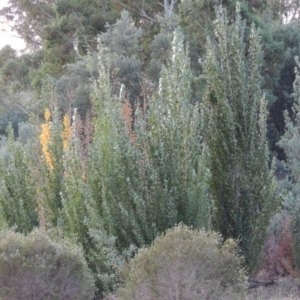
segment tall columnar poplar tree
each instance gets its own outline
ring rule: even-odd
[[[208,172],[205,160],[206,150],[200,142],[201,129],[201,117],[198,106],[192,103],[192,91],[191,87],[192,75],[188,50],[184,43],[184,37],[180,29],[176,29],[171,45],[170,60],[167,67],[162,67],[158,93],[150,99],[146,120],[143,125],[143,133],[137,127],[137,140],[144,157],[144,164],[146,172],[151,169],[157,176],[156,190],[152,186],[147,187],[153,190],[150,192],[156,194],[156,207],[161,206],[163,219],[161,231],[174,226],[180,222],[199,228],[207,228],[210,219],[208,202],[206,197]],[[153,177],[148,173],[149,178]]]
[[[294,103],[292,109],[293,119],[289,116],[288,111],[285,111],[285,133],[278,144],[283,149],[286,156],[288,170],[290,171],[289,177],[291,185],[286,185],[284,190],[282,191],[281,196],[284,202],[284,206],[292,217],[292,225],[291,227],[293,231],[295,239],[294,248],[294,255],[296,267],[300,268],[300,256],[299,252],[300,246],[300,235],[299,231],[300,225],[300,200],[299,202],[300,194],[300,112],[300,71],[299,73],[300,65],[299,58],[296,56],[296,65],[295,70],[296,76],[293,87],[294,89],[294,95],[293,93]]]
[[[287,158],[287,162],[292,175],[292,178],[295,183],[298,183],[300,180],[300,167],[299,162],[300,164],[299,155],[300,155],[299,141],[300,140],[299,136],[300,114],[299,116],[300,106],[300,74],[299,70],[300,66],[299,59],[300,58],[296,57],[296,65],[295,69],[296,77],[293,85],[294,91],[293,97],[294,99],[294,103],[292,109],[293,115],[296,117],[293,119],[289,116],[288,111],[285,111],[285,121],[286,125],[285,132],[279,144],[284,150]]]
[[[204,138],[209,148],[210,155],[209,159],[211,172],[210,189],[215,211],[214,227],[221,232],[224,238],[234,237],[239,239],[241,248],[251,268],[259,253],[271,212],[276,206],[273,199],[273,175],[269,168],[269,154],[266,136],[266,120],[267,116],[266,101],[261,89],[261,77],[260,73],[263,56],[260,43],[260,38],[253,25],[250,29],[249,45],[245,45],[246,35],[245,37],[246,26],[237,9],[235,21],[230,25],[226,15],[226,9],[219,6],[216,10],[215,31],[215,38],[207,40],[207,55],[203,67],[207,82],[205,94],[202,105],[205,127]]]
[[[15,226],[17,231],[24,233],[28,233],[35,227],[39,225],[36,198],[36,193],[34,183],[34,172],[31,167],[32,158],[27,154],[34,151],[31,143],[29,142],[22,144],[18,141],[14,141],[15,138],[11,124],[8,128],[8,135],[9,133],[7,144],[9,153],[5,159],[1,156],[0,165],[0,228],[11,227]],[[4,140],[2,140],[1,148],[3,149],[4,145]]]
[[[133,124],[133,118],[128,99],[123,97],[119,99],[111,95],[111,88],[109,84],[109,77],[99,59],[100,73],[98,82],[95,86],[93,95],[96,111],[94,140],[90,150],[90,158],[87,173],[87,182],[91,188],[92,194],[108,234],[116,237],[119,248],[123,250],[131,244],[138,246],[149,244],[154,240],[157,234],[163,232],[181,222],[197,228],[208,227],[210,219],[207,197],[207,172],[202,148],[199,141],[201,122],[199,108],[191,102],[191,90],[190,83],[191,77],[190,64],[180,31],[176,31],[172,45],[171,60],[168,68],[163,68],[159,88],[159,92],[150,99],[146,106],[137,108]]]

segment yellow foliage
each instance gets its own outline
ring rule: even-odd
[[[69,148],[69,141],[72,137],[72,133],[73,129],[71,125],[71,123],[69,118],[66,114],[63,119],[63,121],[64,129],[62,134],[63,142],[63,148],[64,150],[68,150]]]
[[[42,131],[41,135],[40,136],[40,142],[42,146],[42,152],[43,152],[46,163],[52,172],[53,168],[53,164],[51,154],[49,150],[49,145],[51,142],[51,123],[49,122],[51,115],[49,110],[47,108],[44,115],[46,120],[46,123],[41,125]]]
[[[49,109],[46,109],[44,115],[46,122],[48,122],[49,121],[51,117],[51,113],[50,113]]]

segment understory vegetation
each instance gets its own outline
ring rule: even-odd
[[[299,5],[297,1],[223,1],[207,0],[163,1],[79,1],[51,0],[32,3],[28,0],[10,0],[8,6],[0,11],[0,16],[5,17],[27,44],[27,52],[17,54],[9,45],[0,50],[0,134],[0,299],[150,299],[247,299],[248,280],[256,276],[267,279],[290,275],[299,278],[300,258],[300,63],[298,58],[300,41]]]

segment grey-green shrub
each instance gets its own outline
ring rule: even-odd
[[[36,229],[26,236],[12,231],[0,231],[0,299],[12,300],[19,299],[28,299],[35,300],[40,299],[49,300],[56,299],[73,300],[92,299],[94,292],[94,285],[92,276],[88,268],[81,249],[67,240],[62,239],[56,232],[48,232],[40,229]]]
[[[121,277],[124,281],[124,286],[120,288],[117,294],[117,300],[131,300],[135,299],[142,300],[164,300],[179,299],[183,300],[202,299],[242,299],[247,285],[247,277],[245,271],[241,266],[243,261],[242,257],[238,255],[237,249],[237,245],[234,240],[230,239],[223,244],[221,237],[218,233],[193,230],[183,225],[180,225],[167,231],[165,235],[159,236],[150,248],[142,248],[133,259],[126,264],[121,271]]]

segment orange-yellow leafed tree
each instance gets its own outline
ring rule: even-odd
[[[70,119],[66,114],[63,119],[63,123],[64,127],[62,135],[63,141],[63,150],[68,150],[69,148],[69,142],[72,137],[73,127],[71,125]]]
[[[42,132],[40,136],[40,142],[42,146],[42,150],[46,163],[51,171],[53,170],[53,164],[51,154],[49,148],[50,143],[51,145],[51,121],[50,123],[51,114],[48,108],[47,110],[46,108],[44,116],[46,121],[46,123],[44,124],[42,124]]]

